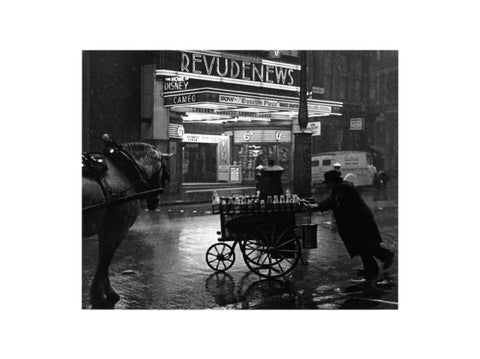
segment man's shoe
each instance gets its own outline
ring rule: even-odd
[[[385,261],[383,267],[384,270],[388,269],[393,263],[394,258],[395,254],[392,252],[391,252]]]

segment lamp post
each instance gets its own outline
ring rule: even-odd
[[[307,92],[307,55],[306,51],[300,51],[300,61],[301,65],[300,80],[300,98],[298,120],[298,130],[294,132],[294,157],[293,180],[293,192],[297,194],[301,197],[307,197],[311,196],[311,156],[312,148],[311,139],[312,133],[306,130],[308,119]]]

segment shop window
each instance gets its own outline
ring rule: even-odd
[[[277,165],[283,167],[284,171],[282,178],[284,181],[288,181],[290,176],[291,148],[291,144],[278,144],[261,143],[256,144],[235,144],[233,150],[233,158],[234,164],[237,164],[241,166],[243,181],[255,181],[255,168],[261,164],[262,165],[267,166],[267,159],[273,159]]]
[[[183,182],[216,182],[217,162],[217,144],[201,143],[186,143],[182,145],[182,178]]]

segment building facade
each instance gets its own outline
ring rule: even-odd
[[[371,152],[377,169],[383,169],[396,178],[398,171],[398,51],[311,51],[308,58],[309,76],[309,88],[314,90],[312,96],[316,98],[325,98],[343,102],[342,118],[325,118],[321,120],[321,135],[313,137],[312,147],[314,153],[345,150],[359,150]]]
[[[272,158],[285,169],[284,181],[292,181],[293,155],[293,134],[297,129],[300,67],[298,51],[84,51],[83,56],[83,131],[82,142],[84,150],[100,150],[102,145],[99,139],[106,131],[120,142],[141,141],[152,143],[162,151],[176,154],[170,161],[172,176],[170,191],[178,191],[182,183],[199,182],[254,182],[254,168]],[[309,125],[315,134],[312,138],[313,152],[353,149],[373,151],[384,161],[381,167],[396,173],[397,140],[396,79],[398,69],[396,52],[348,51],[310,51],[308,55],[308,88],[313,92],[308,101]]]

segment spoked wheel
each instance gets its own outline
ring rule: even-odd
[[[300,259],[301,253],[300,241],[292,230],[287,228],[282,231],[276,231],[276,227],[261,230],[255,234],[249,234],[241,246],[244,259],[247,266],[253,273],[266,278],[272,278],[284,276],[294,268]]]
[[[225,243],[216,243],[209,247],[206,253],[206,262],[210,268],[216,271],[225,271],[229,269],[233,264],[235,260],[235,253],[232,247]]]

